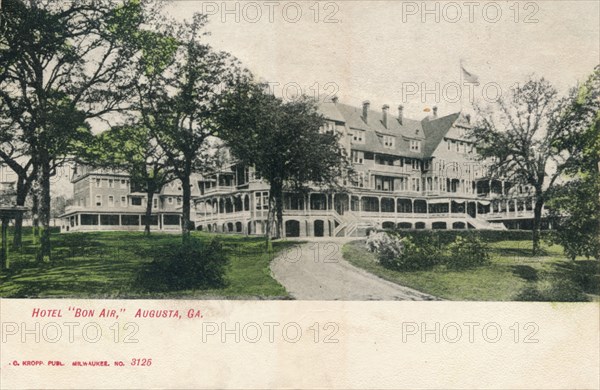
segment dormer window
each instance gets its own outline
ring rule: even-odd
[[[334,133],[336,129],[336,127],[335,122],[330,121],[326,121],[323,126],[320,127],[320,131],[323,133]]]
[[[352,134],[352,138],[353,142],[358,143],[364,143],[365,138],[364,131],[358,130],[353,130]]]
[[[395,137],[391,136],[383,136],[383,144],[385,148],[388,148],[393,149],[395,146]]]
[[[411,140],[410,143],[410,149],[411,151],[415,151],[417,152],[421,150],[421,141],[415,140]]]

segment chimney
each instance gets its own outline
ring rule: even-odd
[[[331,99],[334,104],[337,104],[339,99],[337,96],[333,96],[332,99]]]
[[[398,108],[398,119],[400,124],[402,125],[403,123],[403,105],[399,105]]]
[[[363,120],[366,122],[364,123],[368,123],[368,112],[370,107],[370,103],[368,100],[363,102]]]
[[[437,105],[436,107],[435,105],[433,108],[433,118],[437,118],[438,114],[437,115],[438,109]]]
[[[382,110],[383,117],[382,118],[383,124],[386,129],[388,128],[388,121],[389,105],[385,104],[387,105],[383,105]]]

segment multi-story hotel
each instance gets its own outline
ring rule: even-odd
[[[73,199],[69,200],[62,218],[61,231],[120,230],[144,230],[147,201],[147,194],[133,190],[128,173],[105,169],[92,170],[85,166],[77,166],[71,179],[74,187],[74,194]],[[152,202],[151,228],[155,230],[168,231],[179,231],[181,224],[181,185],[176,182],[171,182],[162,188],[160,193],[154,195]],[[192,195],[200,195],[192,189]]]
[[[372,110],[368,101],[361,108],[342,104],[334,98],[332,102],[322,103],[319,108],[326,121],[322,131],[337,132],[356,172],[354,181],[342,183],[343,191],[315,191],[306,194],[284,193],[284,235],[288,237],[307,236],[361,236],[371,227],[410,229],[498,229],[528,227],[531,222],[533,206],[532,194],[527,187],[488,178],[486,169],[477,158],[476,146],[467,137],[471,117],[459,113],[438,117],[435,106],[431,115],[421,120],[404,118],[402,105],[393,114],[387,105],[378,110]],[[194,176],[192,188],[196,229],[214,232],[232,232],[248,234],[262,234],[265,230],[268,211],[269,185],[256,176],[252,168],[233,163],[230,167],[210,176]],[[132,192],[127,173],[89,171],[81,167],[73,177],[74,198],[64,215],[63,230],[137,230],[143,228],[146,194]],[[174,182],[164,187],[154,200],[152,224],[159,230],[180,230],[181,192],[180,183]]]

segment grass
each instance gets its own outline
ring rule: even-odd
[[[522,240],[500,241],[490,243],[492,261],[489,265],[474,269],[459,271],[450,271],[440,267],[425,271],[400,272],[386,269],[377,262],[375,254],[368,252],[365,248],[364,241],[356,241],[346,244],[343,248],[344,258],[354,265],[382,278],[447,300],[466,301],[512,301],[523,288],[534,285],[538,281],[544,278],[551,277],[568,279],[578,284],[592,301],[600,301],[600,263],[595,260],[578,259],[574,261],[566,259],[560,246],[543,244],[542,256],[531,257],[531,242],[527,236]]]
[[[289,297],[283,286],[271,277],[269,263],[279,251],[299,243],[273,242],[273,252],[267,253],[264,249],[264,238],[229,235],[219,236],[230,261],[226,275],[227,285],[222,289],[173,291],[162,293],[148,293],[138,286],[136,279],[143,267],[165,246],[181,241],[180,235],[153,233],[149,239],[136,232],[107,232],[52,234],[53,260],[48,264],[39,264],[34,261],[35,246],[28,231],[24,236],[23,250],[10,250],[11,269],[0,272],[0,297],[21,298],[27,297],[44,298],[66,297],[73,298],[176,298],[203,299],[219,298],[234,299],[285,299]],[[194,232],[193,236],[207,243],[215,235]]]

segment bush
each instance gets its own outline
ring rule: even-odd
[[[421,270],[426,270],[431,268],[443,261],[444,253],[443,248],[439,243],[439,241],[418,241],[406,236],[403,240],[405,249],[402,255],[396,259],[394,265],[396,270],[414,271]]]
[[[411,271],[428,269],[439,263],[443,257],[443,248],[435,233],[431,233],[427,236],[423,235],[416,239],[408,237],[401,238],[395,234],[389,234],[384,232],[380,232],[371,235],[367,240],[367,250],[377,253],[377,258],[381,265],[389,269],[401,271]]]
[[[515,298],[515,300],[520,301],[556,302],[585,302],[589,300],[579,285],[568,279],[548,278],[544,278],[532,285],[530,285],[522,289]]]
[[[470,234],[465,236],[457,236],[454,241],[448,247],[448,256],[443,260],[447,268],[456,270],[472,268],[484,265],[490,262],[489,246],[482,241],[480,237],[474,234]]]
[[[397,232],[389,233],[381,232],[370,235],[366,244],[369,251],[377,253],[380,264],[389,269],[403,271],[427,270],[437,265],[445,265],[447,269],[457,270],[473,268],[487,264],[492,260],[489,253],[490,249],[477,233],[466,233],[449,235],[444,232],[427,231],[401,238]]]
[[[164,252],[155,254],[152,262],[141,272],[138,282],[146,289],[157,291],[176,291],[190,289],[220,288],[226,285],[225,276],[226,268],[229,262],[227,257],[224,253],[221,242],[216,238],[212,239],[208,244],[204,244],[198,240],[190,238],[188,242],[182,245],[176,245],[167,247]]]
[[[510,241],[530,241],[532,238],[532,232],[529,230],[477,230],[476,233],[483,241],[493,243],[491,242]],[[474,231],[458,230],[437,230],[434,232],[443,244],[450,244],[458,237],[471,235]],[[392,234],[402,237],[406,237],[406,236],[417,239],[422,237],[426,238],[430,235],[431,231],[427,230],[414,230],[410,231],[402,230],[395,230]],[[542,238],[547,238],[552,233],[548,231],[542,231],[541,234]]]
[[[380,263],[387,268],[393,268],[394,260],[403,254],[404,250],[404,244],[400,238],[388,234],[384,232],[379,232],[377,233],[371,233],[368,237],[366,243],[366,249],[370,252],[376,253]]]

